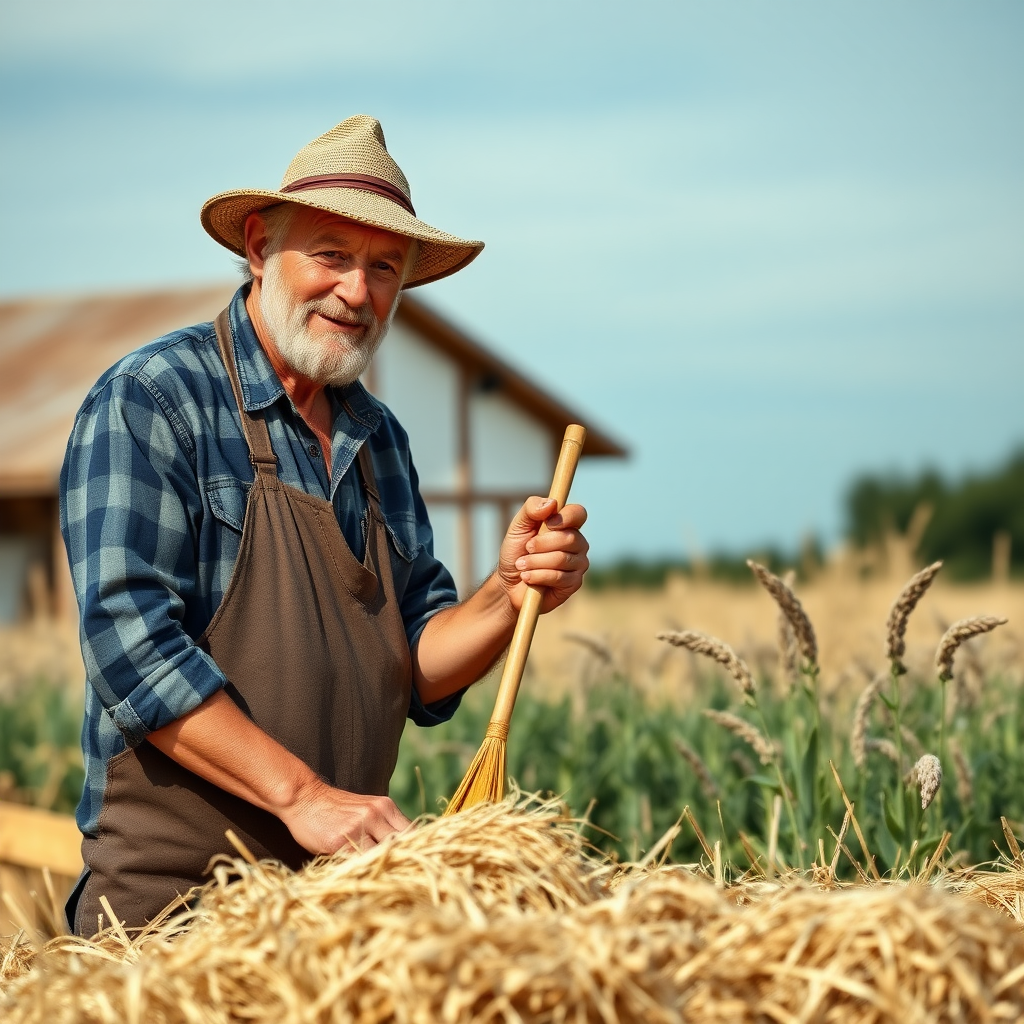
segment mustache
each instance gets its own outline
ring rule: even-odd
[[[339,322],[354,326],[374,327],[377,323],[377,319],[372,309],[366,306],[353,309],[343,302],[339,305],[333,302],[322,300],[313,300],[304,305],[304,313],[308,316],[314,312]]]

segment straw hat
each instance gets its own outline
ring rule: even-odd
[[[301,149],[289,166],[278,191],[243,189],[221,193],[207,200],[200,215],[204,228],[216,241],[245,258],[244,223],[249,214],[284,201],[310,206],[420,241],[418,258],[403,287],[419,285],[448,276],[468,265],[484,247],[481,241],[465,240],[436,229],[415,217],[408,180],[387,151],[380,122],[366,115],[358,115],[345,120]]]

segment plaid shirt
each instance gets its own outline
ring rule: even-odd
[[[211,620],[226,591],[239,549],[247,496],[254,476],[236,402],[220,354],[212,322],[170,333],[124,357],[97,381],[76,417],[60,478],[60,519],[81,615],[81,640],[87,675],[83,744],[87,779],[76,819],[84,833],[96,831],[109,759],[198,706],[227,682],[215,662],[194,643]],[[329,478],[317,438],[292,405],[259,342],[245,310],[245,286],[235,294],[229,309],[237,365],[246,411],[263,410],[283,482],[332,502],[342,531],[356,558],[363,558],[366,503],[354,459],[361,444],[369,444],[388,533],[393,577],[409,643],[413,647],[430,615],[457,601],[452,577],[432,553],[432,535],[405,433],[392,414],[358,383],[328,391],[333,411],[332,472]],[[414,689],[408,716],[421,725],[437,724],[455,713],[461,693],[425,708]]]

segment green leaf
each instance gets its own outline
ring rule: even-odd
[[[899,823],[890,804],[888,793],[883,790],[882,795],[882,801],[883,817],[885,825],[890,835],[896,844],[902,844],[904,839],[904,829]]]
[[[761,787],[769,789],[775,793],[781,793],[781,788],[777,777],[761,773],[753,776],[748,776],[744,781],[749,782]]]
[[[818,758],[818,731],[816,727],[811,731],[802,761],[799,779],[800,791],[799,795],[801,812],[805,822],[811,822],[815,817]]]
[[[874,842],[871,847],[873,851],[877,850],[881,857],[885,867],[890,868],[895,862],[899,845],[879,822]]]
[[[941,835],[935,835],[921,840],[918,844],[915,855],[922,864],[935,850],[941,840]]]

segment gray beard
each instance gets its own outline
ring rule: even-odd
[[[276,348],[287,365],[295,372],[320,385],[344,386],[353,382],[368,368],[373,356],[390,327],[397,304],[397,300],[382,324],[368,305],[353,310],[340,299],[312,300],[295,306],[291,300],[280,273],[280,253],[273,253],[265,258],[259,304],[264,323]],[[354,344],[343,338],[334,343],[313,337],[308,328],[309,319],[315,312],[344,322],[357,323],[367,328],[361,340]]]

